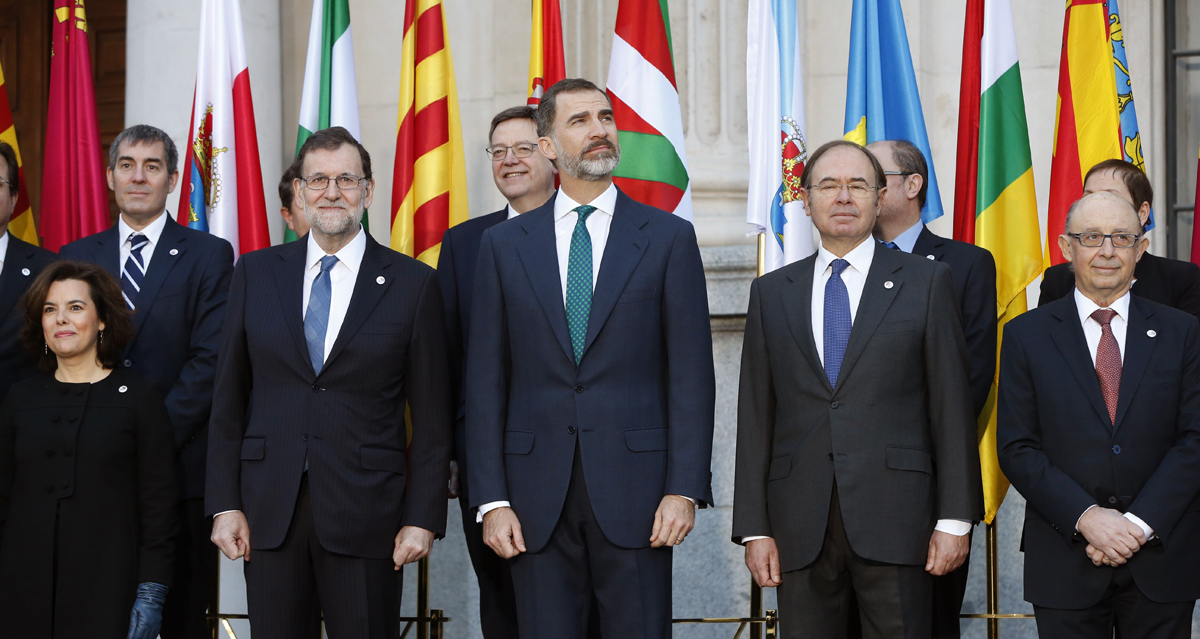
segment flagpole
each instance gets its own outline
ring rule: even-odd
[[[986,606],[987,612],[990,616],[987,621],[988,639],[999,639],[999,619],[995,615],[999,614],[998,561],[998,536],[996,526],[994,522],[985,525],[986,537],[986,564],[987,582],[986,597],[987,601]]]

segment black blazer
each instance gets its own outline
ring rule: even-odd
[[[995,260],[988,250],[971,244],[937,236],[924,227],[915,244],[912,254],[945,263],[950,266],[956,297],[959,303],[963,334],[967,350],[969,381],[973,412],[977,417],[982,413],[991,390],[996,373],[997,343],[997,304]]]
[[[1027,502],[1022,542],[1025,555],[1025,598],[1037,606],[1077,609],[1097,604],[1110,585],[1114,568],[1094,566],[1085,554],[1086,541],[1074,528],[1086,508],[1096,505],[1136,514],[1157,533],[1127,564],[1140,591],[1154,602],[1180,602],[1200,598],[1200,551],[1195,543],[1200,536],[1200,327],[1193,316],[1133,295],[1131,300],[1115,427],[1109,417],[1072,294],[1020,316],[1006,325],[1001,357],[997,443],[1001,468]]]
[[[554,197],[541,207],[484,231],[478,255],[467,371],[468,477],[472,507],[495,501],[509,501],[520,519],[527,550],[535,553],[548,543],[563,508],[578,444],[592,508],[607,540],[623,548],[648,548],[656,511],[665,494],[678,494],[712,504],[710,464],[714,422],[715,376],[704,271],[692,224],[683,219],[633,200],[619,190],[594,291],[582,359],[576,367],[567,325],[554,230]]]
[[[382,246],[367,234],[366,247],[343,324],[319,375],[314,374],[304,336],[302,299],[308,238],[242,255],[235,269],[222,341],[211,424],[206,504],[208,515],[241,509],[248,519],[252,549],[278,548],[289,529],[306,460],[315,531],[325,550],[357,557],[384,559],[392,556],[395,537],[402,526],[417,526],[443,536],[446,523],[450,428],[450,406],[441,298],[434,269]],[[406,443],[405,399],[412,416],[411,443]]]
[[[36,369],[36,360],[30,357],[18,336],[25,319],[18,301],[42,269],[58,257],[52,252],[27,243],[9,233],[7,253],[4,259],[3,269],[0,273],[0,337],[0,393],[0,399],[6,395],[10,387],[20,379],[31,375]]]
[[[1200,318],[1200,267],[1194,263],[1155,256],[1146,252],[1135,266],[1136,281],[1130,291],[1135,295],[1185,312]],[[1050,267],[1045,271],[1040,288],[1039,306],[1069,295],[1074,289],[1074,274],[1068,262]]]
[[[227,240],[177,224],[167,212],[168,218],[147,270],[133,318],[135,333],[123,354],[121,365],[152,382],[164,396],[173,427],[175,444],[178,456],[180,498],[203,498],[207,430],[220,334],[233,265],[233,249]],[[63,246],[60,251],[62,258],[94,262],[120,279],[120,245],[124,242],[115,227]]]
[[[746,536],[771,536],[778,545],[782,572],[810,566],[822,548],[835,479],[846,532],[856,555],[888,564],[924,565],[936,519],[979,520],[983,505],[975,421],[968,393],[966,353],[948,266],[877,245],[849,339],[836,390],[830,389],[812,332],[811,311],[815,255],[757,278],[752,284],[741,364],[732,535],[737,544]]]

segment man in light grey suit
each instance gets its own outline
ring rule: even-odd
[[[746,563],[760,586],[778,586],[783,637],[845,638],[851,588],[859,604],[864,637],[930,637],[931,577],[953,571],[970,551],[966,533],[982,513],[980,470],[967,374],[966,354],[949,267],[885,247],[870,239],[886,180],[878,160],[860,145],[840,140],[824,145],[813,154],[802,178],[801,196],[822,240],[815,255],[761,277],[752,285],[741,368],[733,540],[746,545]]]

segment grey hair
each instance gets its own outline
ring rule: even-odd
[[[166,167],[169,175],[178,171],[178,152],[175,144],[169,135],[159,128],[144,124],[138,124],[124,129],[113,141],[109,150],[108,169],[115,169],[122,144],[127,143],[131,146],[142,144],[151,144],[155,142],[161,142],[164,147]]]

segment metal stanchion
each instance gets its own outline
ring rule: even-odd
[[[758,617],[762,616],[762,589],[751,577],[750,610],[750,617]],[[762,639],[762,629],[756,624],[750,628],[750,639]],[[764,236],[760,235],[760,242]]]
[[[999,609],[998,540],[997,530],[995,524],[985,524],[986,572],[986,606],[987,612],[983,614],[959,614],[960,618],[979,618],[987,620],[987,633],[988,639],[999,639],[999,621],[1003,619],[1033,619],[1035,615],[1025,614],[1000,614]]]

